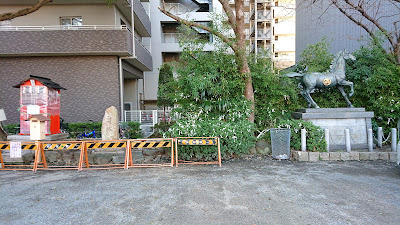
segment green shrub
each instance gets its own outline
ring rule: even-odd
[[[7,124],[9,125],[4,125],[4,127],[5,131],[9,134],[7,135],[18,134],[19,130],[19,126],[20,128],[19,124]]]
[[[96,132],[96,136],[100,136],[101,132],[102,124],[102,122],[93,122],[95,123],[89,122],[85,122],[87,123],[68,123],[68,127],[67,132],[71,134],[71,138],[75,138],[76,136],[81,134],[85,132],[91,132],[94,128]],[[129,130],[130,137],[131,139],[140,138],[143,136],[141,134],[140,123],[134,122],[125,122],[126,129]]]
[[[129,130],[130,139],[135,139],[142,138],[142,135],[140,127],[140,123],[131,121],[130,122],[126,122],[127,128],[128,132]]]
[[[364,107],[369,111],[373,111],[374,113],[373,123],[383,128],[385,133],[389,133],[391,128],[395,128],[400,117],[400,97],[399,93],[400,87],[400,67],[394,64],[388,60],[386,55],[378,48],[374,45],[371,45],[363,47],[354,53],[357,59],[357,60],[348,64],[347,77],[354,82],[355,90],[353,101],[355,107]]]
[[[298,102],[299,98],[299,91],[296,80],[285,77],[278,76],[272,68],[272,63],[270,58],[259,58],[256,60],[249,60],[252,74],[255,99],[255,122],[259,130],[261,130],[275,126],[278,119],[286,118],[287,119],[291,118],[291,112],[301,107]]]
[[[241,120],[233,122],[227,122],[216,119],[209,119],[205,120],[197,119],[189,120],[180,120],[170,127],[168,131],[164,133],[164,137],[220,137],[221,147],[221,153],[223,157],[243,154],[248,152],[250,148],[254,146],[255,139],[254,134],[255,129],[253,124],[246,120]],[[216,146],[181,146],[179,153],[179,158],[187,160],[192,159],[197,160],[195,159],[215,160],[217,156]]]
[[[280,120],[278,124],[278,128],[291,128],[291,145],[294,149],[299,150],[301,149],[301,129],[306,129],[306,134],[307,150],[315,152],[326,152],[326,144],[325,139],[324,130],[308,121],[300,120],[288,119],[290,120]]]

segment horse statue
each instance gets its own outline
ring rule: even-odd
[[[315,102],[312,98],[310,94],[315,88],[326,88],[338,86],[337,87],[347,103],[348,107],[354,107],[349,100],[345,91],[344,90],[344,86],[350,86],[351,90],[349,94],[349,98],[353,96],[354,92],[353,82],[346,81],[345,68],[345,60],[349,59],[356,60],[356,58],[345,50],[337,53],[331,63],[330,70],[324,73],[315,72],[303,74],[294,72],[284,75],[288,77],[302,77],[301,82],[303,89],[301,93],[303,97],[307,100],[309,109],[312,106],[316,108],[320,108]]]

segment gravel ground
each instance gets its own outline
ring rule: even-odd
[[[195,166],[183,165],[178,168],[134,168],[127,170],[65,171],[0,171],[0,193],[2,197],[0,201],[0,224],[151,224],[337,224],[400,224],[400,167],[394,163],[382,162],[326,162],[306,163],[286,161],[277,161],[266,158],[247,158],[223,162],[222,169],[214,165],[199,165]]]

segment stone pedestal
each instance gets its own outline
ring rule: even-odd
[[[306,109],[300,109],[296,112],[292,113],[293,118],[312,122],[314,124],[324,129],[329,129],[330,135],[330,149],[345,149],[345,129],[350,129],[351,145],[351,149],[361,149],[368,148],[367,135],[367,131],[372,128],[371,118],[374,117],[374,112],[366,112],[364,108],[308,108]]]

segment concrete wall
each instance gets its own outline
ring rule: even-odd
[[[0,55],[45,54],[99,54],[127,56],[132,55],[132,34],[127,30],[50,30],[40,31],[0,31]]]
[[[132,109],[130,110],[137,110],[139,109],[138,100],[138,80],[136,79],[124,79],[124,103],[127,102],[131,102],[132,104]]]
[[[19,89],[11,87],[32,75],[43,76],[51,79],[68,90],[61,90],[61,116],[67,122],[84,122],[88,120],[102,121],[105,109],[111,106],[115,106],[118,110],[120,108],[119,99],[119,87],[118,60],[117,56],[61,56],[59,57],[20,57],[0,58],[0,108],[4,108],[7,118],[6,124],[15,123],[19,123],[19,112],[17,111],[19,106]]]
[[[114,7],[109,7],[106,5],[45,5],[36,12],[25,16],[13,19],[11,25],[14,26],[42,26],[61,25],[60,17],[67,17],[71,16],[82,17],[82,21],[83,25],[115,25],[115,16]],[[8,12],[18,10],[27,6],[0,6],[0,12]]]

